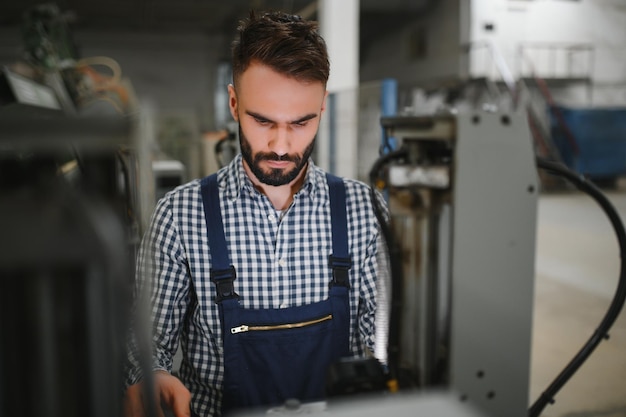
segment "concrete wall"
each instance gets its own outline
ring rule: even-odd
[[[367,60],[361,64],[361,82],[368,82],[390,77],[396,78],[404,86],[425,86],[460,76],[502,78],[487,47],[476,44],[489,45],[495,49],[514,78],[530,75],[529,61],[520,59],[519,48],[526,44],[525,51],[538,74],[544,77],[561,78],[569,76],[590,77],[594,86],[574,85],[554,89],[555,98],[571,105],[614,106],[626,105],[626,30],[626,2],[619,0],[441,0],[429,14],[408,25],[380,37],[368,49]],[[411,57],[411,44],[421,27],[426,35],[426,56],[422,58]],[[544,48],[528,48],[529,44],[559,44],[561,48],[550,52]],[[566,50],[563,46],[581,44],[591,46],[591,50]],[[460,46],[467,43],[474,44],[466,59],[460,53]]]
[[[366,60],[362,61],[360,74],[361,82],[368,82],[388,78],[396,78],[401,85],[414,85],[426,82],[456,78],[459,68],[460,20],[460,11],[459,0],[440,0],[424,15],[413,22],[392,32],[380,36],[367,50]]]
[[[530,74],[531,62],[539,76],[550,78],[560,78],[570,76],[590,77],[593,83],[592,87],[570,85],[566,88],[554,89],[557,99],[571,105],[603,106],[612,105],[626,105],[626,62],[623,58],[626,52],[626,3],[621,0],[587,0],[569,1],[547,0],[526,1],[514,0],[472,0],[470,39],[474,41],[487,41],[499,50],[515,76],[526,76]],[[491,71],[477,55],[472,65],[472,72],[476,75]],[[591,50],[566,50],[566,46],[576,44],[589,45]],[[562,47],[551,50],[527,46],[532,43],[543,45],[553,44]],[[525,45],[525,59],[520,58],[519,47]],[[489,24],[494,29],[488,30]]]
[[[471,12],[472,26],[471,33],[472,40],[489,40],[497,45],[511,64],[517,64],[517,48],[523,43],[592,44],[595,50],[594,65],[590,69],[596,81],[622,81],[626,74],[626,63],[622,58],[626,48],[626,3],[620,0],[590,0],[568,1],[545,0],[531,1],[496,0],[474,0]],[[529,51],[538,71],[550,75],[551,65],[560,74],[565,74],[566,56],[553,57],[539,51]],[[573,65],[582,70],[587,63],[585,59],[578,60],[574,59]],[[484,28],[490,22],[495,28],[490,31]],[[513,69],[517,72],[523,69],[515,65]],[[550,58],[556,58],[556,62],[551,63]]]

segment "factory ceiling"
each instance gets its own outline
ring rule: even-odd
[[[0,4],[0,26],[16,26],[20,25],[24,11],[42,3],[55,5],[65,13],[73,28],[101,30],[154,30],[170,32],[180,32],[231,33],[238,19],[247,14],[249,10],[282,10],[300,14],[308,18],[317,19],[317,0],[109,0],[105,1],[85,0],[61,0],[54,2],[45,2],[34,0],[2,0]],[[361,35],[362,39],[370,39],[386,29],[400,26],[405,22],[426,12],[437,0],[360,0]]]

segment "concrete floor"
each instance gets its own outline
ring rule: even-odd
[[[542,194],[539,201],[538,215],[535,296],[530,403],[534,402],[587,341],[605,314],[616,289],[621,265],[616,236],[606,216],[594,200],[579,191],[563,191]],[[602,342],[584,364],[555,397],[555,404],[547,406],[541,416],[552,417],[626,417],[626,311],[622,310],[610,333],[610,339]],[[626,186],[620,181],[616,190],[603,190],[626,223]]]

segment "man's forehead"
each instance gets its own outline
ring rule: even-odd
[[[237,106],[237,110],[241,116],[247,115],[267,121],[282,123],[296,123],[311,119],[321,114],[325,106],[325,86],[320,82],[303,82],[278,72],[267,66],[256,64],[249,67],[239,79],[234,91],[233,104]]]

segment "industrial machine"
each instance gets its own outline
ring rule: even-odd
[[[533,302],[536,209],[539,186],[534,154],[527,123],[523,115],[484,113],[382,118],[386,138],[392,138],[401,146],[382,157],[372,169],[371,180],[387,191],[391,218],[388,239],[392,261],[401,280],[394,279],[390,329],[390,365],[401,386],[428,388],[446,388],[458,393],[459,400],[474,403],[488,415],[522,416],[527,415]]]
[[[134,117],[132,89],[121,78],[97,71],[92,62],[82,61],[76,56],[63,21],[55,7],[44,5],[25,15],[24,38],[27,57],[3,68],[0,77],[0,229],[0,416],[112,416],[121,415],[126,334],[129,326],[130,289],[132,284],[133,261],[141,232],[140,198],[136,184],[144,183],[139,167],[139,118]]]
[[[470,112],[465,114],[447,113],[424,116],[384,117],[380,120],[384,130],[382,155],[369,172],[372,185],[388,197],[390,217],[387,221],[379,210],[379,217],[390,251],[392,274],[392,293],[388,356],[390,378],[397,380],[401,388],[427,391],[439,387],[488,416],[539,416],[555,395],[608,335],[626,300],[626,271],[622,268],[614,298],[598,327],[567,366],[535,401],[529,398],[530,353],[532,325],[536,211],[539,188],[538,169],[561,177],[594,199],[607,216],[615,230],[621,254],[626,252],[626,233],[620,217],[602,191],[586,178],[571,171],[559,162],[536,159],[525,113]]]

